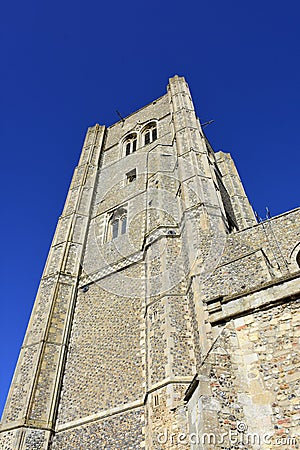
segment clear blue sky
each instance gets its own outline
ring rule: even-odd
[[[206,128],[207,135],[216,150],[231,151],[253,206],[263,216],[267,204],[273,216],[299,206],[300,90],[299,20],[300,6],[299,1],[257,0],[247,1],[201,0],[168,2],[153,0],[149,3],[138,1],[107,2],[87,0],[41,2],[16,0],[2,4],[0,35],[1,57],[1,112],[0,129],[2,152],[1,176],[2,210],[1,230],[2,242],[1,271],[2,275],[0,331],[0,411],[3,406],[58,216],[61,212],[73,170],[77,162],[86,128],[97,123],[109,125],[118,120],[116,108],[125,116],[165,93],[168,78],[176,74],[185,76],[190,86],[198,114],[203,122],[214,118],[214,124]]]

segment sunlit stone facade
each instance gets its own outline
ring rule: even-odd
[[[88,129],[78,166],[75,171],[62,215],[59,219],[1,422],[0,446],[2,450],[157,449],[297,448],[300,417],[299,388],[299,340],[300,336],[299,293],[300,209],[257,223],[230,154],[213,151],[204,134],[195,112],[189,89],[183,77],[170,78],[166,94],[110,127],[96,125]]]

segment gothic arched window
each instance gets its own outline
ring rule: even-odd
[[[155,122],[152,122],[146,127],[143,133],[144,143],[144,145],[151,143],[157,139],[157,126]]]
[[[127,227],[127,209],[124,207],[120,207],[111,213],[110,217],[109,217],[107,233],[107,241],[110,241],[116,238],[121,235],[126,233]]]
[[[124,142],[123,146],[125,153],[126,156],[131,154],[136,151],[137,145],[137,134],[135,133],[133,133],[129,135]]]

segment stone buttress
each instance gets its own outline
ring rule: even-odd
[[[2,417],[0,442],[2,450],[41,449],[48,449],[55,425],[66,356],[68,351],[69,337],[71,330],[80,270],[80,263],[85,241],[99,158],[105,128],[97,125],[88,131],[78,166],[75,171],[62,215],[59,219],[56,231],[43,274],[30,320]]]

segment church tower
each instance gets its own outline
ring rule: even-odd
[[[88,129],[79,162],[75,170],[63,212],[59,219],[9,393],[1,424],[0,443],[3,450],[66,450],[187,448],[178,438],[180,433],[184,436],[201,425],[193,417],[199,377],[225,319],[222,299],[248,288],[247,280],[235,287],[235,279],[242,276],[238,264],[238,249],[257,265],[257,271],[251,275],[259,285],[276,277],[287,277],[290,272],[284,255],[262,230],[260,245],[255,239],[257,249],[266,246],[265,253],[254,253],[249,235],[246,244],[232,244],[232,236],[244,236],[243,231],[259,228],[231,157],[223,152],[214,153],[201,128],[186,81],[181,76],[170,78],[166,94],[136,112],[107,128],[98,124]],[[174,432],[178,440],[164,437],[165,430]],[[295,247],[296,238],[290,232],[290,246]],[[205,371],[205,383],[210,387],[209,372]],[[231,273],[233,277],[222,284],[222,278]],[[200,417],[210,417],[210,407]]]

